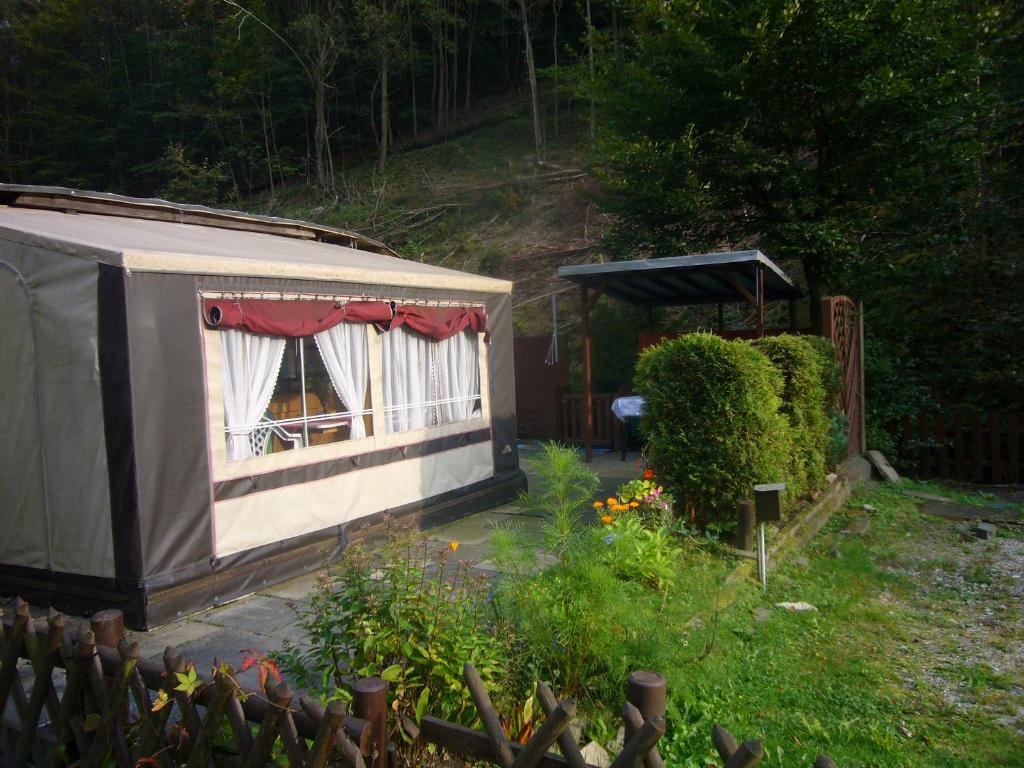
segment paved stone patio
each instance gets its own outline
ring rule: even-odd
[[[322,570],[297,577],[147,632],[127,632],[128,639],[139,643],[142,658],[160,659],[167,646],[173,646],[201,670],[209,670],[216,660],[228,662],[237,669],[249,649],[265,653],[280,649],[286,642],[301,646],[302,633],[298,623],[299,613],[306,605]],[[459,546],[453,560],[469,561],[481,571],[494,573],[495,569],[487,560],[489,539],[497,526],[514,523],[528,530],[539,525],[539,518],[522,510],[514,504],[507,504],[468,516],[428,531],[429,537],[441,546],[458,540]],[[628,453],[625,461],[620,461],[619,452],[595,453],[592,467],[602,480],[598,498],[612,494],[619,485],[638,474],[639,455],[635,452]],[[526,461],[540,449],[527,443],[521,447],[521,459],[531,485],[537,480]],[[256,688],[256,670],[252,669],[238,676],[243,686]],[[44,615],[45,606],[32,606],[35,615]],[[76,620],[69,616],[69,624]]]

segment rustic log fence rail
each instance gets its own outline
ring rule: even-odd
[[[920,412],[915,419],[905,415],[898,426],[899,464],[903,470],[925,480],[946,479],[964,483],[1019,484],[1024,475],[1019,414],[994,412],[986,414],[932,413]]]
[[[395,768],[395,746],[389,742],[387,683],[379,678],[359,678],[353,683],[353,717],[339,700],[325,706],[302,695],[296,700],[288,685],[267,683],[263,692],[240,687],[230,666],[215,663],[212,676],[204,681],[173,647],[166,648],[161,662],[140,659],[138,644],[125,642],[120,611],[102,611],[75,632],[66,631],[65,618],[51,608],[44,624],[32,618],[28,604],[17,598],[0,623],[0,766],[81,766],[88,768],[260,768],[285,764],[290,768]],[[574,700],[559,701],[543,682],[537,683],[537,698],[545,717],[525,744],[510,741],[480,677],[471,664],[465,664],[463,676],[484,729],[480,731],[425,715],[413,734],[420,744],[432,744],[458,756],[504,768],[595,768],[587,763],[570,727],[577,713]],[[633,672],[627,682],[623,707],[624,743],[610,768],[666,768],[656,744],[665,733],[666,679],[651,672]],[[751,768],[760,762],[765,751],[758,740],[738,744],[729,732],[716,725],[711,736],[726,768]],[[824,754],[815,763],[815,768],[836,768]],[[24,687],[31,670],[30,692]],[[557,744],[560,755],[549,751]]]

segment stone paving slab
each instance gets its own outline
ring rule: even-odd
[[[187,655],[187,650],[190,644],[216,632],[221,631],[219,627],[190,619],[183,619],[148,632],[141,632],[129,631],[125,633],[129,642],[139,642],[140,657],[152,659],[161,659],[167,646],[172,646]]]
[[[207,610],[195,616],[196,620],[207,624],[259,634],[270,634],[285,627],[294,626],[298,617],[294,602],[273,595],[258,594],[239,599],[220,607]]]
[[[323,568],[319,570],[296,577],[284,582],[259,590],[261,594],[294,601],[305,600],[312,593],[317,582],[324,574]]]

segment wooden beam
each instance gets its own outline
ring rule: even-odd
[[[607,282],[602,282],[594,291],[586,306],[588,313],[593,310],[598,300],[603,294],[607,287]]]
[[[758,305],[758,301],[756,297],[741,284],[731,272],[725,272],[723,275],[724,279],[738,292],[753,306],[756,308]]]
[[[760,264],[755,266],[756,305],[757,315],[757,334],[758,338],[763,338],[765,330],[765,301],[764,278],[764,271]]]

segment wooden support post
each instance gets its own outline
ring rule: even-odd
[[[357,679],[354,688],[354,716],[366,720],[371,731],[369,742],[371,753],[363,755],[372,759],[366,761],[368,768],[387,768],[388,738],[387,682],[377,677]]]
[[[755,530],[756,521],[755,506],[752,501],[743,501],[739,503],[738,514],[738,524],[735,545],[737,549],[747,552],[753,552],[754,548]]]
[[[765,302],[764,279],[764,271],[759,263],[756,267],[755,277],[756,281],[757,315],[757,337],[760,338],[764,337],[765,327]]]
[[[657,716],[646,720],[641,730],[631,739],[627,740],[623,749],[613,762],[610,768],[633,768],[657,743],[660,738],[665,734],[666,726],[664,717]]]
[[[625,726],[625,732],[634,734],[638,733],[642,730],[645,721],[636,706],[627,701],[623,705],[622,712],[621,712]],[[644,758],[644,764],[645,768],[666,768],[664,761],[656,747],[652,747]]]
[[[667,680],[657,673],[646,671],[634,671],[628,676],[625,688],[625,695],[628,705],[635,707],[644,722],[665,716],[667,697]],[[638,724],[627,716],[625,724],[625,739],[627,743],[639,733]],[[642,753],[648,768],[663,768],[664,764],[658,754],[649,758],[646,751]]]
[[[90,624],[97,645],[113,648],[117,647],[119,642],[124,638],[124,619],[122,611],[115,609],[107,609],[99,611],[93,615]]]
[[[572,699],[560,702],[556,707],[545,719],[541,725],[516,757],[512,768],[534,768],[562,733],[566,731],[576,715],[576,704]]]
[[[584,401],[583,405],[585,460],[588,463],[592,462],[593,454],[593,410],[591,336],[589,318],[590,308],[588,288],[584,284],[581,288],[581,322],[582,340]]]
[[[493,755],[491,762],[496,763],[503,768],[511,768],[515,758],[497,712],[493,706],[482,680],[472,664],[468,662],[464,666],[464,678],[491,744]]]
[[[571,730],[566,729],[558,737],[559,748],[570,768],[588,768],[580,749]],[[545,716],[550,716],[558,708],[558,703],[548,686],[543,681],[538,681],[537,690],[537,697]]]

